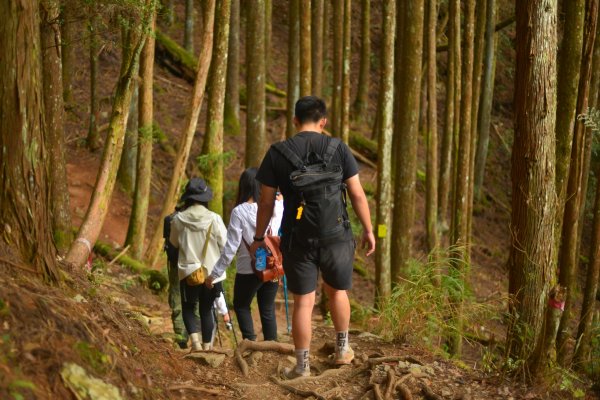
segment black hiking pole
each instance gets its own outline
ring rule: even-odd
[[[217,336],[219,341],[219,345],[222,349],[222,342],[220,333],[219,328],[217,311],[213,305],[212,311],[213,309],[213,314],[215,322],[215,327],[217,332]]]
[[[236,347],[238,346],[238,342],[235,330],[235,326],[234,326],[232,317],[231,316],[230,310],[228,308],[227,313],[228,311],[229,321],[230,326],[231,324],[231,329],[233,334],[234,340]]]

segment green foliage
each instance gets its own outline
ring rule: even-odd
[[[201,155],[196,158],[198,168],[203,175],[205,175],[216,167],[219,161],[222,162],[222,168],[227,168],[231,164],[236,154],[232,151],[228,151],[220,154],[207,154]]]
[[[586,366],[585,370],[588,375],[596,382],[600,382],[600,321],[595,317],[593,324],[591,334],[591,341],[590,362]]]
[[[600,109],[588,108],[585,114],[578,115],[578,120],[581,120],[587,128],[591,129],[594,132],[600,132]]]
[[[92,344],[83,341],[79,341],[74,344],[74,350],[78,353],[82,360],[86,362],[88,366],[92,368],[95,372],[101,374],[105,374],[108,370],[110,366],[111,362],[111,357],[105,354],[98,349]]]
[[[21,392],[22,390],[33,391],[37,388],[34,383],[28,380],[21,379],[17,379],[8,384],[8,389],[10,394],[14,400],[18,400],[25,399],[25,396]]]
[[[0,299],[0,317],[4,317],[9,315],[10,313],[9,306],[8,302],[7,302],[1,298]]]

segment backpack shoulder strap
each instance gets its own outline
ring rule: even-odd
[[[329,164],[341,142],[342,141],[338,138],[330,138],[328,146],[323,156],[323,160],[325,164]]]
[[[304,163],[296,153],[289,148],[291,147],[287,144],[287,141],[282,142],[274,143],[273,147],[289,161],[297,169],[301,169],[304,165]]]

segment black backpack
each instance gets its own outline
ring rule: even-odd
[[[329,163],[341,142],[338,138],[330,138],[327,149],[322,157],[312,151],[308,151],[303,161],[292,149],[287,141],[277,143],[273,146],[296,168],[289,176],[294,192],[292,202],[296,208],[293,217],[292,229],[290,238],[282,237],[291,250],[292,242],[305,246],[314,247],[319,247],[334,243],[353,240],[350,224],[346,207],[346,186],[343,182],[343,168],[339,165]]]

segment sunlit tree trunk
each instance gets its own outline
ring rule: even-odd
[[[380,131],[378,135],[377,213],[376,287],[376,303],[380,300],[388,298],[391,292],[391,255],[390,251],[391,225],[393,214],[393,194],[391,178],[391,168],[393,124],[394,84],[394,45],[396,17],[396,0],[390,0],[383,3],[382,25],[382,35],[383,41],[381,49],[381,83],[380,87],[381,101],[378,111],[380,122]]]
[[[437,108],[437,71],[436,66],[437,62],[436,43],[437,9],[437,0],[428,0],[426,40],[427,52],[427,121],[428,129],[426,133],[427,139],[426,184],[426,226],[427,246],[429,253],[438,247],[438,231],[437,226],[438,220],[437,216],[438,206],[438,178],[437,174],[438,168]]]
[[[300,73],[299,59],[300,55],[298,43],[299,43],[299,0],[289,0],[288,43],[288,74],[287,91],[288,95],[286,100],[287,104],[286,121],[286,137],[292,137],[296,132],[293,122],[294,112],[294,107],[295,103],[299,97],[300,91],[299,85]]]
[[[220,0],[216,8],[215,25],[215,36],[212,63],[209,75],[209,83],[207,107],[206,130],[203,144],[200,169],[208,184],[213,189],[213,198],[209,203],[210,209],[221,215],[223,211],[223,168],[223,126],[226,73],[228,50],[230,7],[230,0]]]
[[[226,134],[236,135],[240,135],[240,118],[239,95],[239,76],[240,60],[239,56],[240,48],[240,0],[231,0],[231,10],[229,39],[228,50],[227,75],[224,118],[224,129]]]
[[[580,222],[580,210],[582,202],[582,182],[584,174],[583,167],[586,128],[582,120],[575,121],[575,129],[571,151],[571,158],[566,196],[566,201],[563,220],[561,244],[559,255],[559,284],[567,288],[567,297],[558,332],[556,344],[557,348],[557,361],[562,365],[569,364],[570,350],[566,343],[572,337],[571,326],[571,321],[577,288],[576,272],[578,264],[577,244],[578,228]],[[584,35],[579,84],[576,108],[576,116],[587,112],[592,59],[595,37],[598,6],[598,0],[586,0],[586,18],[584,26]]]
[[[194,0],[185,0],[185,11],[184,34],[184,43],[183,47],[189,52],[193,54],[194,52],[194,43],[193,39],[194,35],[193,33],[194,29]]]
[[[93,193],[85,216],[80,227],[75,240],[72,244],[66,256],[66,261],[76,266],[82,266],[87,259],[101,231],[109,206],[116,179],[117,172],[122,151],[124,137],[133,87],[132,82],[135,76],[138,66],[140,54],[147,35],[147,30],[151,23],[154,8],[149,5],[154,3],[149,1],[145,6],[140,29],[141,34],[132,35],[128,37],[136,42],[130,52],[124,52],[117,86],[114,97],[108,131],[103,154]]]
[[[340,124],[341,138],[346,145],[349,141],[350,131],[350,88],[351,36],[351,0],[344,0],[343,42],[342,63],[342,81],[341,104],[341,113]]]
[[[312,52],[311,59],[311,64],[312,76],[311,80],[312,94],[319,97],[322,96],[323,70],[323,46],[324,26],[323,21],[327,18],[324,14],[323,16],[325,0],[312,0],[312,7],[311,11],[312,15],[311,20],[311,36],[312,34],[311,47]]]
[[[87,139],[88,148],[92,151],[97,150],[100,146],[100,139],[98,129],[98,121],[100,114],[98,88],[99,51],[98,24],[98,17],[95,15],[91,15],[88,23],[89,43],[90,71],[90,115]]]
[[[62,0],[60,10],[61,32],[61,48],[63,91],[63,99],[65,105],[70,106],[73,101],[73,96],[72,92],[73,88],[74,60],[75,55],[74,51],[75,33],[74,8],[71,3],[71,0]]]
[[[554,276],[554,227],[556,209],[555,184],[556,66],[555,62],[557,38],[557,0],[535,0],[516,3],[516,32],[517,56],[514,100],[515,104],[515,137],[512,156],[512,193],[511,244],[509,259],[509,294],[513,297],[510,308],[512,320],[507,333],[507,353],[514,359],[528,360],[540,337],[550,286]]]
[[[184,174],[197,125],[212,57],[213,43],[213,35],[215,0],[205,0],[207,18],[203,27],[200,54],[198,58],[198,67],[185,124],[185,130],[181,137],[173,167],[173,173],[165,197],[162,209],[146,252],[145,260],[148,265],[154,265],[159,254],[162,242],[163,219],[174,210]]]
[[[271,53],[271,48],[272,44],[271,40],[272,36],[272,0],[265,0],[265,55],[265,66],[266,80],[270,79]]]
[[[299,59],[300,65],[300,96],[307,96],[312,94],[311,81],[312,77],[311,60],[311,0],[300,0],[299,3],[300,28],[299,41],[300,55]]]
[[[137,175],[131,215],[125,244],[131,244],[130,254],[137,259],[141,259],[143,252],[146,235],[146,230],[151,181],[153,134],[153,72],[155,41],[153,33],[155,23],[153,20],[151,32],[148,36],[141,54],[139,73],[140,77],[139,90],[139,120],[137,162]]]
[[[55,259],[55,249],[53,245],[50,214],[49,163],[46,153],[42,66],[42,45],[40,41],[40,31],[39,2],[30,0],[1,1],[0,4],[0,70],[0,149],[0,221],[4,234],[0,239],[15,256],[20,255],[25,263],[29,264],[46,279],[53,280],[59,279]]]
[[[46,141],[49,159],[50,189],[50,193],[52,224],[52,232],[57,249],[62,252],[66,251],[72,239],[72,230],[70,210],[70,204],[65,163],[63,86],[62,81],[61,54],[61,31],[59,25],[59,0],[46,0],[40,3],[41,26],[42,64],[46,130]]]
[[[332,11],[333,17],[333,53],[332,57],[333,77],[333,84],[330,119],[331,121],[332,134],[337,137],[341,137],[341,116],[342,94],[342,68],[344,25],[344,0],[332,0],[333,7]]]
[[[402,71],[400,89],[396,97],[400,96],[400,103],[393,120],[399,128],[398,146],[395,150],[396,166],[394,185],[394,213],[392,231],[392,243],[391,247],[395,260],[392,266],[392,283],[400,283],[402,277],[406,275],[408,261],[411,255],[415,207],[417,163],[417,149],[421,80],[423,44],[424,6],[422,0],[410,0],[404,2],[404,21],[411,21],[410,26],[403,23],[402,45],[403,49],[401,59],[395,61],[403,64]]]
[[[369,90],[370,64],[371,57],[370,34],[370,0],[361,0],[361,39],[360,62],[359,77],[357,91],[357,95],[353,107],[354,114],[357,120],[362,120],[367,118]]]
[[[330,53],[330,34],[332,7],[332,0],[324,0],[323,9],[323,14],[321,19],[323,27],[322,44],[322,78],[321,87],[322,93],[320,94],[324,97],[327,92],[331,97],[331,86],[332,78],[331,73],[332,69]],[[328,102],[330,109],[332,104]]]

